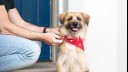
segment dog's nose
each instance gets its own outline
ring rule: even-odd
[[[77,27],[75,26],[78,26],[78,24],[79,23],[75,22],[74,21],[73,26]]]

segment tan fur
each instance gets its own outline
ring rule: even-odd
[[[59,47],[59,50],[57,62],[56,64],[57,68],[57,72],[88,72],[88,70],[85,57],[84,51],[79,48],[78,48],[75,46],[66,42],[65,40]],[[84,41],[87,29],[87,27],[89,20],[90,17],[86,14],[85,13],[73,12],[67,12],[62,14],[61,14],[58,16],[60,21],[62,24],[62,26],[60,28],[61,35],[64,36],[75,37],[73,36],[78,37],[79,37],[83,39]],[[71,24],[69,23],[74,21],[77,21],[80,25],[81,23],[82,29],[76,33],[74,33],[66,29],[66,25],[69,24]],[[81,19],[81,21],[79,21],[75,18],[80,17]],[[69,21],[68,18],[71,17],[72,15],[73,19]]]

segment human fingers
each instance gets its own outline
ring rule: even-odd
[[[55,33],[55,35],[54,35],[56,39],[61,40],[62,39],[61,36]]]
[[[60,35],[60,34],[59,30],[55,30],[54,33],[58,35]]]
[[[56,39],[55,41],[55,45],[58,45],[62,43],[63,41],[64,40],[60,40]]]

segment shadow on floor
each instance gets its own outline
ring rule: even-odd
[[[30,67],[22,69],[15,71],[12,72],[56,72],[55,64],[51,62],[37,62],[37,63]]]

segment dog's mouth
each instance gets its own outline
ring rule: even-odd
[[[70,28],[73,32],[77,32],[79,29],[74,27],[72,28],[71,26]]]
[[[77,32],[81,29],[81,25],[78,23],[77,22],[73,22],[73,23],[67,25],[67,29],[69,29],[73,32]]]

